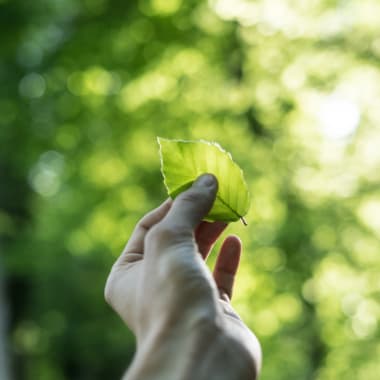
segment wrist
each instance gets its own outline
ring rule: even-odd
[[[230,379],[251,380],[256,379],[257,369],[251,355],[240,342],[227,333],[218,321],[204,320],[186,329],[178,330],[177,328],[160,330],[147,335],[143,341],[139,342],[137,352],[132,364],[127,373],[125,380],[186,380],[190,379],[205,380],[226,380]]]
[[[192,378],[203,379],[197,376],[191,376],[196,373],[203,359],[204,353],[208,352],[210,344],[216,341],[220,333],[220,328],[214,321],[206,320],[191,325],[177,324],[173,326],[157,327],[137,340],[137,351],[134,359],[126,375],[125,380],[183,380]]]

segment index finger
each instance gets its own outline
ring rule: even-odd
[[[144,240],[145,236],[149,229],[159,222],[164,218],[171,207],[172,203],[172,199],[168,199],[158,207],[147,214],[138,222],[120,257],[121,260],[126,254],[138,254],[142,255],[144,251]]]

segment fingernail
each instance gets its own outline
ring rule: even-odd
[[[205,174],[201,176],[196,180],[196,185],[208,187],[215,186],[216,182],[216,180],[214,176],[210,174]]]

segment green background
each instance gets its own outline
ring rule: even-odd
[[[219,0],[143,0],[139,1],[83,0],[0,0],[0,196],[1,272],[0,321],[0,364],[6,355],[11,365],[1,367],[2,380],[118,379],[135,353],[134,338],[103,300],[103,288],[110,267],[122,249],[137,219],[166,198],[160,171],[156,137],[215,140],[228,150],[244,171],[252,197],[252,206],[247,216],[248,227],[234,222],[227,231],[239,235],[245,245],[233,305],[260,339],[265,355],[261,380],[337,380],[378,380],[380,372],[380,190],[380,3],[376,0],[331,1]]]

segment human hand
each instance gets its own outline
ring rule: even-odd
[[[137,336],[138,349],[148,351],[158,344],[162,347],[162,343],[172,351],[183,341],[192,340],[196,346],[203,347],[206,342],[202,342],[203,338],[209,339],[207,343],[219,341],[221,337],[245,356],[251,374],[259,371],[261,357],[260,348],[256,338],[244,324],[233,309],[230,303],[235,275],[238,267],[241,249],[240,239],[230,235],[224,242],[218,256],[213,277],[204,262],[215,242],[227,225],[221,222],[210,223],[201,221],[211,208],[216,195],[217,184],[213,176],[205,175],[199,178],[190,189],[177,197],[175,201],[167,201],[140,220],[121,255],[114,265],[106,284],[105,295],[108,302]]]

